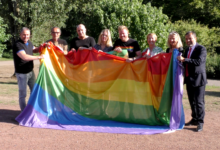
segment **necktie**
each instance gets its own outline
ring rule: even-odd
[[[186,71],[185,69],[186,73],[187,74],[185,74],[187,78],[189,76],[188,71],[188,64],[186,64]],[[191,54],[192,47],[190,47],[187,57],[188,58],[190,58],[190,54]]]

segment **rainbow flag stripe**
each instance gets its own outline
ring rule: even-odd
[[[117,46],[115,47],[120,47],[122,50],[133,51],[134,47],[132,46]]]
[[[167,132],[173,130],[182,129],[184,125],[184,114],[181,101],[182,100],[181,81],[181,70],[174,60],[177,55],[176,50],[173,55],[164,53],[153,57],[150,60],[142,59],[137,60],[132,63],[127,63],[124,58],[119,57],[95,50],[85,50],[74,52],[70,52],[65,56],[58,47],[51,45],[49,49],[46,48],[41,51],[45,55],[45,59],[42,59],[39,74],[26,108],[16,119],[20,125],[32,127],[72,130],[118,133],[137,134],[150,134]],[[173,95],[178,92],[177,96]]]

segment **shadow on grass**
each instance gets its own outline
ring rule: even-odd
[[[16,85],[18,83],[16,81],[12,82],[14,81],[10,81],[8,82],[0,82],[0,84],[12,84]]]
[[[12,85],[17,85],[17,82],[0,82],[0,84],[12,84],[10,85],[14,84]]]
[[[214,91],[206,91],[205,94],[206,95],[218,97],[220,97],[220,92]]]
[[[4,109],[0,109],[0,122],[8,123],[13,124],[19,125],[18,124],[18,123],[15,119],[21,112],[22,111],[16,110],[12,110]]]

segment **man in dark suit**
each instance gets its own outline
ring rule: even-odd
[[[204,119],[205,113],[205,101],[204,103],[205,87],[207,82],[206,73],[206,60],[207,52],[205,47],[196,43],[197,40],[195,32],[190,31],[186,33],[185,37],[186,43],[188,46],[184,55],[184,57],[180,56],[176,58],[183,63],[185,67],[185,76],[184,83],[186,84],[186,88],[190,105],[191,106],[192,114],[192,118],[189,122],[185,124],[185,126],[196,125],[197,127],[196,131],[200,132],[201,131],[203,130]]]

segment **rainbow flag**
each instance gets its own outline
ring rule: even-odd
[[[162,133],[182,129],[184,125],[184,114],[182,104],[182,76],[181,69],[177,63],[176,59],[178,52],[174,50],[173,55],[164,53],[154,56],[148,60],[144,59],[137,60],[131,63],[127,63],[124,58],[119,57],[95,50],[82,50],[75,52],[70,51],[66,57],[58,47],[51,45],[49,49],[42,47],[42,53],[46,56],[41,61],[39,74],[33,90],[31,94],[26,108],[16,119],[20,125],[39,128],[46,128],[67,130],[88,131],[114,133],[137,134],[149,134]]]

